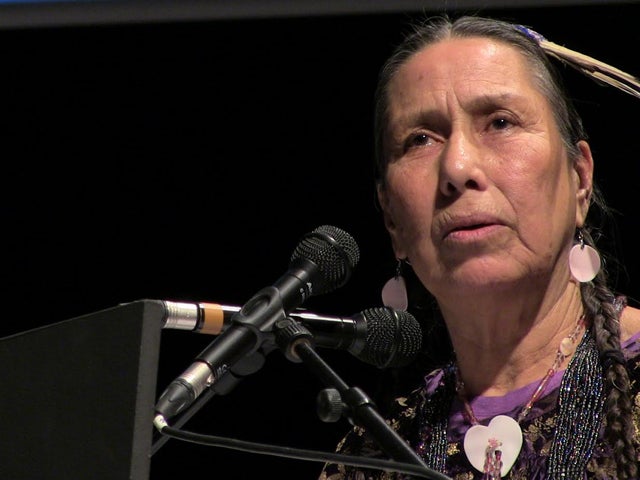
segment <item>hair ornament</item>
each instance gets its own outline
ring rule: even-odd
[[[586,55],[569,49],[548,40],[543,36],[527,27],[517,24],[517,28],[529,37],[536,41],[545,52],[595,80],[610,85],[636,97],[640,99],[640,79],[616,68]]]

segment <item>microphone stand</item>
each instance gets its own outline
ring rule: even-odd
[[[383,451],[394,460],[423,467],[428,471],[428,468],[417,454],[385,421],[377,411],[373,403],[362,390],[356,387],[349,387],[316,352],[312,344],[313,335],[300,323],[289,317],[274,323],[274,329],[276,343],[283,352],[286,358],[295,363],[304,362],[319,378],[326,385],[331,389],[336,389],[347,408],[340,406],[341,414],[346,416],[351,423],[362,426],[372,434],[379,443]]]

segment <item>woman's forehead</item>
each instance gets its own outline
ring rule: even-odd
[[[421,80],[428,76],[435,77],[457,73],[471,76],[492,75],[503,75],[508,72],[515,73],[515,69],[525,72],[527,63],[524,55],[516,48],[504,42],[485,37],[453,37],[427,45],[409,57],[399,68],[394,78],[406,76],[409,81]]]
[[[456,101],[471,106],[478,106],[504,99],[515,99],[539,94],[535,74],[528,66],[525,57],[515,48],[492,39],[474,38],[450,39],[433,44],[421,50],[408,59],[406,63],[400,67],[389,85],[388,94],[392,105],[409,108],[417,103],[448,101],[455,97]]]

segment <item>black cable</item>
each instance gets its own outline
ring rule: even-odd
[[[215,446],[254,453],[311,461],[338,463],[357,467],[378,469],[398,472],[435,480],[452,480],[451,478],[440,473],[421,466],[405,463],[401,463],[391,460],[377,459],[333,453],[308,450],[250,442],[224,437],[200,434],[179,429],[164,425],[161,430],[162,434],[184,441],[211,446]]]

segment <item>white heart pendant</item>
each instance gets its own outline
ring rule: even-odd
[[[501,456],[502,466],[500,470],[501,476],[504,477],[512,467],[516,460],[520,452],[522,446],[523,440],[522,432],[518,423],[510,417],[503,415],[498,415],[492,419],[488,426],[478,425],[472,426],[466,433],[464,439],[464,450],[467,457],[474,468],[483,473],[486,457],[487,448],[492,440],[496,440],[502,444],[499,449],[502,453]]]

